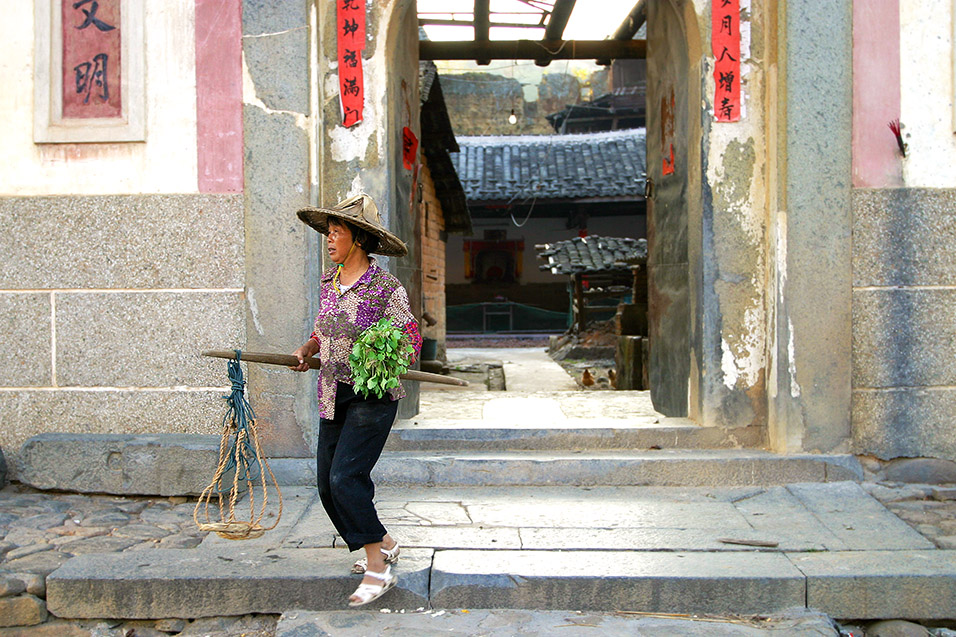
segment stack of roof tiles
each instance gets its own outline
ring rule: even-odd
[[[469,203],[525,201],[531,199],[637,198],[643,197],[645,177],[645,129],[628,129],[615,131],[569,135],[521,136],[461,136],[457,138],[460,152],[451,155]]]
[[[546,265],[539,265],[540,270],[550,270],[553,274],[568,275],[579,273],[594,273],[618,270],[627,270],[629,266],[645,263],[647,258],[647,243],[645,239],[594,236],[583,238],[577,237],[570,240],[536,246],[538,257],[547,261]]]

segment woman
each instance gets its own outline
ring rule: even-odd
[[[348,360],[354,343],[365,330],[385,316],[406,333],[417,357],[422,343],[418,326],[410,310],[407,293],[395,277],[379,267],[369,253],[404,257],[408,250],[403,242],[383,227],[373,200],[364,194],[346,200],[330,208],[305,208],[297,212],[300,219],[327,237],[328,254],[336,266],[326,271],[321,280],[321,301],[312,336],[292,354],[300,361],[295,371],[307,371],[307,358],[317,355],[321,362],[317,390],[320,420],[317,448],[317,482],[321,501],[334,526],[352,552],[364,547],[366,557],[353,564],[354,573],[364,573],[363,581],[349,599],[349,606],[361,606],[378,598],[395,585],[397,578],[389,570],[399,557],[399,546],[380,522],[373,503],[374,487],[369,475],[381,453],[397,412],[397,401],[405,395],[401,384],[377,399],[372,393],[366,399],[354,393],[352,374]]]

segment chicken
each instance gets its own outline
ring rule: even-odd
[[[617,389],[617,380],[616,373],[615,369],[611,368],[607,372],[610,383],[613,388]]]
[[[585,369],[582,375],[581,382],[583,386],[588,387],[594,385],[595,381],[594,377],[591,373],[589,368],[585,368]]]

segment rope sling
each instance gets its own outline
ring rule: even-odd
[[[231,392],[225,398],[228,408],[223,417],[218,466],[212,480],[202,493],[194,510],[194,520],[200,531],[214,532],[221,537],[234,540],[257,538],[277,526],[282,514],[282,495],[275,477],[261,450],[255,414],[244,394],[245,382],[241,367],[241,350],[235,350],[235,357],[228,361],[228,376],[231,382]],[[278,510],[271,526],[264,527],[260,524],[267,511],[269,486],[274,488],[278,497]],[[249,519],[238,520],[236,515],[242,487],[245,487],[249,508]],[[214,497],[217,501],[220,521],[212,521],[209,509],[215,510]]]

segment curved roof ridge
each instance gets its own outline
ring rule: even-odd
[[[565,143],[599,141],[618,139],[644,139],[647,130],[643,128],[626,129],[607,131],[579,133],[540,135],[488,135],[470,136],[456,135],[456,139],[460,145],[476,146],[505,145],[511,146],[515,145],[553,143]]]

